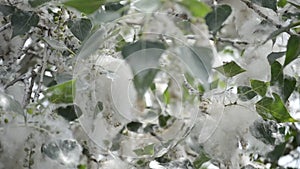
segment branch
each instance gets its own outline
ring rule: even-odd
[[[210,37],[210,41],[211,40],[215,41],[216,40],[220,42],[227,43],[229,43],[233,45],[237,44],[238,45],[249,45],[249,42],[244,41],[240,41],[236,40],[228,39],[217,37]]]
[[[245,4],[246,4],[247,7],[251,9],[261,17],[273,25],[277,28],[279,29],[283,26],[277,23],[272,19],[260,11],[252,2],[245,0],[240,0]]]
[[[0,32],[4,31],[5,30],[11,26],[11,23],[8,23],[4,25],[5,26],[0,27]]]

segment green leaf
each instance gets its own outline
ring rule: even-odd
[[[194,160],[193,165],[195,169],[201,169],[201,166],[206,162],[210,160],[211,159],[207,156],[201,151],[196,159]]]
[[[165,115],[160,115],[159,118],[158,117],[160,127],[164,128],[165,127],[166,127],[168,123],[167,124],[168,120],[172,117],[170,115],[164,116]]]
[[[272,135],[271,124],[263,120],[257,120],[249,127],[251,135],[255,137],[257,139],[268,145],[274,145],[275,143],[275,139]]]
[[[170,97],[171,99],[170,94],[170,92],[169,94],[168,88],[164,91],[163,96],[164,102],[165,104],[169,104],[170,102]]]
[[[43,40],[47,43],[54,49],[61,51],[65,51],[66,50],[73,54],[75,53],[69,49],[62,41],[57,41],[59,40],[52,39],[48,37],[44,37]]]
[[[204,18],[208,13],[212,11],[211,7],[205,3],[197,0],[184,0],[180,2],[180,4],[187,8],[192,14],[195,17],[199,17]]]
[[[83,164],[81,164],[77,166],[77,169],[87,169],[87,166]]]
[[[261,96],[265,96],[266,92],[267,92],[268,84],[269,83],[257,80],[250,80],[250,83],[253,90]]]
[[[300,55],[300,37],[296,35],[291,35],[288,41],[287,47],[286,56],[284,64],[285,67],[287,65],[295,59]]]
[[[73,35],[81,41],[83,41],[89,34],[92,28],[92,24],[90,20],[85,18],[81,18],[79,19],[73,20],[69,20],[67,23],[67,25],[72,33],[73,33]]]
[[[273,52],[271,53],[267,56],[267,57],[269,64],[272,65],[276,60],[277,59],[282,57],[283,55],[284,57],[285,52]]]
[[[284,85],[280,86],[282,91],[283,99],[284,102],[286,102],[296,87],[296,79],[294,77],[286,76],[284,78],[283,84]]]
[[[39,16],[34,12],[27,12],[19,10],[17,12],[13,13],[13,14],[11,17],[11,22],[13,29],[12,37],[14,37],[18,35],[22,35],[27,33],[31,28],[37,26],[37,25],[39,21]]]
[[[214,81],[210,83],[210,90],[215,89],[217,88],[219,83],[219,79],[218,79],[214,80]]]
[[[34,7],[34,8],[39,6],[47,2],[52,1],[50,0],[29,0],[28,3],[32,6],[30,7]]]
[[[275,0],[251,0],[251,2],[263,7],[271,9],[276,12],[277,8],[277,1]]]
[[[100,8],[100,6],[105,4],[106,0],[70,0],[68,1],[63,3],[64,5],[75,8],[76,9],[81,12],[85,13],[86,14],[90,14],[94,12],[98,9]]]
[[[214,68],[225,76],[228,77],[232,77],[238,74],[245,72],[246,71],[233,61],[230,62],[225,64],[219,67],[216,68]]]
[[[57,110],[57,114],[63,117],[67,120],[69,121],[73,121],[78,118],[78,117],[75,110],[74,105],[69,105],[71,106],[63,107],[59,107]]]
[[[278,162],[279,158],[283,156],[281,155],[283,155],[286,148],[285,148],[287,143],[285,142],[284,142],[280,144],[275,146],[276,147],[272,150],[274,151],[269,152],[266,156],[271,162]]]
[[[21,115],[25,114],[23,113],[23,109],[19,102],[14,99],[9,95],[1,91],[0,92],[0,110],[2,110],[9,113],[11,112],[20,114]]]
[[[228,18],[232,11],[231,7],[228,5],[219,5],[214,7],[212,12],[208,13],[205,18],[207,24],[210,31],[211,31],[215,34],[216,32],[220,30],[225,20]]]
[[[14,13],[16,8],[14,6],[4,5],[0,4],[0,11],[3,15],[4,16],[10,15],[10,14]]]
[[[137,132],[140,127],[142,127],[142,123],[138,122],[131,122],[127,124],[127,129],[130,131]]]
[[[143,12],[153,12],[158,9],[161,5],[161,1],[159,0],[150,0],[152,1],[146,0],[138,0],[137,2],[133,4],[136,9]]]
[[[135,76],[134,77],[133,81],[138,94],[138,97],[141,98],[145,95],[144,94],[148,89],[151,85],[158,71],[157,67],[158,69],[159,64],[158,62],[161,55],[164,52],[165,48],[164,44],[163,44],[159,42],[145,41],[141,40],[134,43],[124,46],[121,53],[126,60],[129,64]]]
[[[277,2],[277,6],[282,8],[287,4],[287,0],[280,0]]]
[[[55,103],[72,103],[73,101],[73,89],[75,80],[72,80],[65,82],[51,87],[46,90],[46,95],[48,98],[50,102]]]
[[[280,85],[283,83],[283,68],[281,64],[277,61],[275,61],[271,66],[271,85],[273,85],[277,83]]]
[[[151,145],[148,145],[140,149],[137,149],[133,150],[137,156],[150,155],[154,155],[154,144],[149,144]]]
[[[209,76],[211,72],[212,66],[212,59],[213,57],[212,50],[208,48],[204,47],[197,47],[195,46],[191,47],[183,46],[178,48],[177,49],[176,47],[175,52],[187,66],[187,68],[189,72],[192,76],[201,80],[203,85],[208,88],[210,84],[206,84],[208,81]]]
[[[253,98],[257,95],[252,89],[251,87],[245,86],[238,86],[237,91],[239,99],[243,101],[247,101],[252,99]]]
[[[289,113],[284,104],[280,98],[276,93],[272,93],[274,98],[266,97],[264,97],[259,101],[255,104],[258,114],[265,119],[268,119],[275,120],[278,122],[296,122],[296,120],[291,117]]]

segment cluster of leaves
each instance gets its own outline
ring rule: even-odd
[[[19,81],[24,82],[26,94],[22,103],[16,102],[0,92],[0,96],[7,99],[12,107],[17,107],[18,114],[39,114],[31,111],[42,112],[43,99],[39,100],[38,95],[43,94],[45,99],[58,107],[55,111],[69,121],[73,121],[78,118],[73,104],[73,94],[74,80],[71,73],[75,54],[88,55],[98,48],[97,43],[104,39],[93,39],[97,34],[92,35],[102,24],[116,19],[126,14],[131,5],[141,11],[152,12],[151,8],[157,9],[163,3],[168,3],[161,1],[154,1],[150,3],[146,0],[141,0],[133,4],[129,0],[123,3],[113,0],[70,0],[60,3],[49,0],[29,0],[27,4],[8,1],[0,5],[1,21],[3,25],[0,32],[6,34],[11,33],[9,41],[18,38],[22,39],[24,45],[29,38],[32,42],[28,47],[20,49],[22,58],[13,56],[13,61],[21,60],[22,67],[13,67],[13,63],[6,60],[12,59],[4,55],[0,57],[1,63],[5,69],[6,74],[1,76],[1,85],[4,91]],[[271,34],[263,43],[267,43],[271,39],[274,43],[277,37],[283,33],[290,34],[285,52],[273,52],[266,56],[269,62],[271,71],[271,81],[265,81],[251,79],[248,86],[236,86],[239,99],[244,102],[255,100],[255,107],[258,114],[266,121],[273,121],[291,126],[298,121],[291,116],[287,107],[291,95],[295,92],[299,92],[299,77],[287,75],[283,70],[294,62],[300,54],[300,38],[299,33],[300,17],[299,12],[287,11],[283,13],[280,19],[291,21],[287,26],[281,26],[275,25],[278,29]],[[229,42],[222,40],[219,36],[233,10],[229,4],[208,5],[201,1],[194,0],[170,1],[170,2],[180,6],[187,10],[190,15],[190,21],[195,23],[205,21],[211,36],[217,44]],[[167,44],[143,40],[127,43],[122,39],[116,48],[129,63],[134,73],[140,72],[138,62],[151,62],[158,67],[160,57],[166,48]],[[206,71],[212,69],[203,58],[211,52],[206,48],[195,47],[192,50],[184,47],[180,49],[180,54],[186,54],[184,61],[190,68],[196,79],[207,80],[210,72]],[[268,154],[266,163],[269,162],[276,166],[280,157],[292,151],[287,149],[291,144],[294,149],[298,146],[297,140],[299,133],[298,128],[292,126],[282,143],[276,145],[274,150]],[[138,93],[138,97],[143,97],[146,91],[150,88],[157,73],[156,68],[142,72],[135,76],[133,81]],[[250,8],[256,9],[256,5],[276,11],[290,5],[298,10],[300,5],[295,2],[283,0],[254,0],[248,1],[242,0]],[[254,125],[252,135],[267,144],[275,145],[275,140],[267,122],[262,122]],[[227,78],[233,78],[247,71],[234,61],[230,61],[214,69]],[[195,168],[199,168],[211,158],[202,153],[198,155],[191,165]],[[133,152],[140,156],[154,154],[154,145],[150,144]],[[165,128],[173,117],[169,115],[159,115],[159,126]],[[127,124],[127,129],[136,133],[142,127],[142,123],[132,122]],[[167,105],[170,101],[170,93],[165,89],[164,100]],[[221,78],[210,83],[210,88],[216,88]],[[2,111],[15,111],[14,108],[9,108],[0,104]],[[32,48],[41,43],[45,46],[41,51]],[[142,50],[145,57],[141,58],[133,54]],[[161,49],[155,53],[146,51],[151,48]],[[81,169],[86,168],[86,164],[81,164],[77,167]],[[268,22],[273,23],[269,17],[263,17]],[[99,110],[102,111],[103,105],[99,102]],[[284,58],[283,64],[277,61]],[[33,86],[37,87],[37,91],[33,91]],[[32,65],[33,58],[38,58]],[[24,107],[24,113],[19,111]],[[49,71],[51,75],[44,73]],[[48,32],[46,37],[44,31]],[[27,60],[23,58],[31,58]],[[64,105],[63,107],[56,105]]]

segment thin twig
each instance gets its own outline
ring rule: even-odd
[[[279,29],[283,26],[277,23],[272,19],[263,13],[251,2],[247,0],[241,0],[246,6],[247,4],[247,7],[251,9],[261,17],[273,25],[277,28]]]
[[[212,41],[216,40],[220,42],[227,43],[229,43],[233,45],[237,44],[238,45],[249,45],[249,42],[244,41],[240,41],[236,40],[228,39],[217,37],[210,37],[210,40],[214,40]]]
[[[4,25],[5,26],[0,27],[0,32],[4,31],[5,30],[11,26],[11,23],[8,23]]]
[[[24,80],[24,76],[25,77],[23,73],[22,75],[20,75],[16,78],[8,83],[4,86],[4,89],[6,89],[11,86],[15,84],[16,82]]]

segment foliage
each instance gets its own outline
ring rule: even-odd
[[[300,71],[299,67],[300,43],[300,25],[299,2],[294,0],[224,0],[217,1],[201,0],[139,0],[134,1],[102,0],[5,0],[0,3],[0,150],[0,168],[65,168],[92,169],[100,166],[106,168],[211,168],[297,168],[299,149]]]

